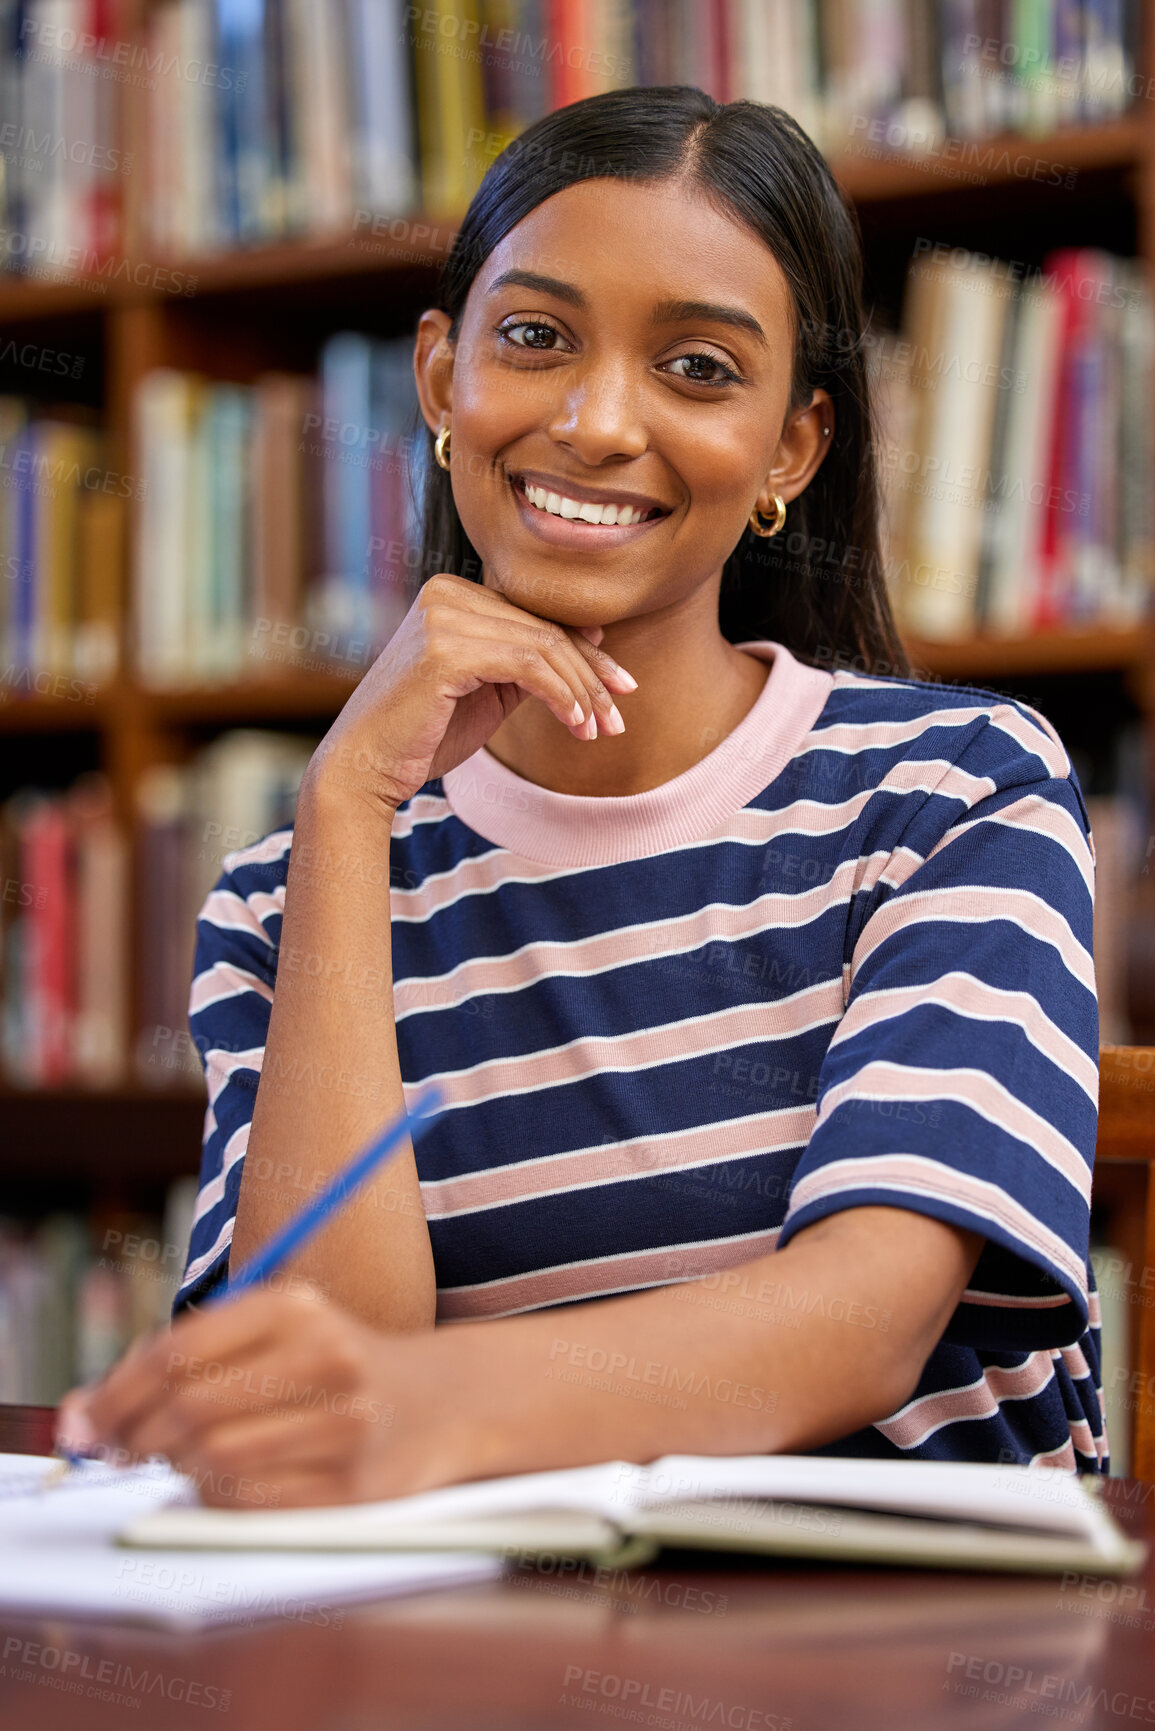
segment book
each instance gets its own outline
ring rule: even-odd
[[[161,685],[179,681],[186,667],[189,646],[188,555],[191,534],[204,517],[192,514],[193,478],[192,438],[198,407],[199,382],[194,376],[165,367],[149,373],[140,384],[134,402],[135,448],[140,455],[142,496],[135,527],[133,590],[135,614],[135,670],[144,683]]]
[[[251,635],[246,647],[246,665],[256,671],[266,665],[253,652],[276,625],[295,626],[302,617],[308,562],[310,557],[305,491],[309,484],[303,437],[306,416],[313,410],[315,388],[313,380],[286,373],[270,373],[256,382],[253,412],[251,626]]]
[[[22,797],[19,824],[22,878],[32,893],[25,909],[21,951],[24,963],[22,984],[26,997],[23,1078],[34,1085],[52,1086],[68,1079],[72,1068],[72,1026],[75,986],[74,902],[71,894],[68,819],[61,802],[31,792]]]
[[[902,547],[906,578],[897,589],[902,624],[918,636],[942,639],[966,635],[973,625],[980,566],[983,480],[989,465],[1001,376],[1002,331],[1010,288],[991,265],[960,249],[932,262],[915,261],[908,276],[909,313],[918,403],[913,450],[902,455],[905,466]]]
[[[347,0],[350,43],[350,60],[355,111],[353,151],[355,194],[359,205],[378,214],[395,215],[412,207],[416,197],[415,157],[408,57],[405,52],[405,37],[389,7],[376,0]]]
[[[984,534],[984,567],[980,608],[983,622],[996,632],[1025,632],[1038,613],[1041,589],[1039,514],[1057,381],[1061,334],[1059,296],[1046,278],[1024,286],[1009,319],[1013,339],[1011,361],[1013,384],[1007,395],[1003,442],[993,461]]]
[[[127,1056],[128,980],[124,959],[128,953],[130,934],[127,837],[115,817],[111,787],[103,776],[93,773],[81,778],[66,797],[74,850],[73,872],[75,955],[75,994],[71,1078],[92,1087],[113,1086],[124,1076]]]
[[[1070,1570],[1099,1575],[1129,1575],[1142,1568],[1147,1547],[1125,1537],[1086,1480],[1067,1472],[1021,1466],[778,1455],[668,1456],[644,1466],[617,1461],[582,1468],[512,1476],[374,1503],[288,1511],[207,1509],[184,1505],[158,1509],[125,1524],[118,1541],[128,1547],[176,1550],[361,1551],[478,1551],[507,1556],[553,1553],[622,1569],[651,1561],[665,1547],[942,1568],[1050,1574]]]

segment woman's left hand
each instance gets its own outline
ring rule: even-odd
[[[121,1462],[161,1454],[193,1478],[204,1502],[213,1506],[284,1507],[385,1499],[480,1475],[485,1466],[471,1462],[467,1427],[446,1380],[433,1331],[385,1337],[324,1300],[264,1291],[184,1316],[171,1327],[136,1344],[100,1383],[66,1395],[58,1413],[57,1436],[65,1446]]]

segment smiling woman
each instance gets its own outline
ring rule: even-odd
[[[1097,1093],[1091,850],[1084,805],[1063,746],[1040,714],[985,691],[928,687],[905,677],[882,582],[856,229],[822,157],[787,114],[679,88],[594,97],[543,120],[496,161],[469,211],[415,347],[418,393],[433,449],[421,592],[310,762],[294,825],[233,856],[202,912],[190,1013],[210,1092],[200,1198],[175,1327],[64,1407],[66,1434],[169,1455],[208,1482],[274,1481],[281,1503],[381,1496],[494,1473],[668,1454],[808,1450],[1105,1468],[1095,1297],[1086,1255]],[[426,1135],[297,1258],[297,1288],[196,1310],[381,1123],[434,1079],[448,1104]],[[839,651],[866,657],[875,675],[824,672]]]

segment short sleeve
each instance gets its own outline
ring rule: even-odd
[[[1093,850],[1081,795],[1061,747],[1043,719],[1017,706],[999,706],[929,789],[848,925],[844,1012],[820,1070],[816,1126],[794,1174],[780,1245],[808,1224],[853,1206],[904,1207],[979,1233],[986,1240],[971,1282],[942,1338],[959,1345],[1013,1351],[1060,1347],[1077,1339],[1088,1325],[1089,1204],[1098,1101],[1098,1021],[1092,948]]]
[[[261,1071],[271,1012],[291,831],[279,831],[224,862],[225,870],[199,912],[189,1012],[191,1033],[203,1065],[207,1090],[199,1187],[195,1205],[187,1267],[173,1307],[177,1313],[188,1303],[201,1301],[224,1287],[242,1172]]]

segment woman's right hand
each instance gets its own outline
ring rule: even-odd
[[[310,762],[309,779],[356,791],[389,815],[426,782],[461,764],[479,748],[526,698],[537,698],[576,738],[590,739],[624,730],[611,693],[636,690],[636,681],[580,630],[562,627],[523,610],[498,593],[449,573],[428,579],[398,629],[352,695]]]

